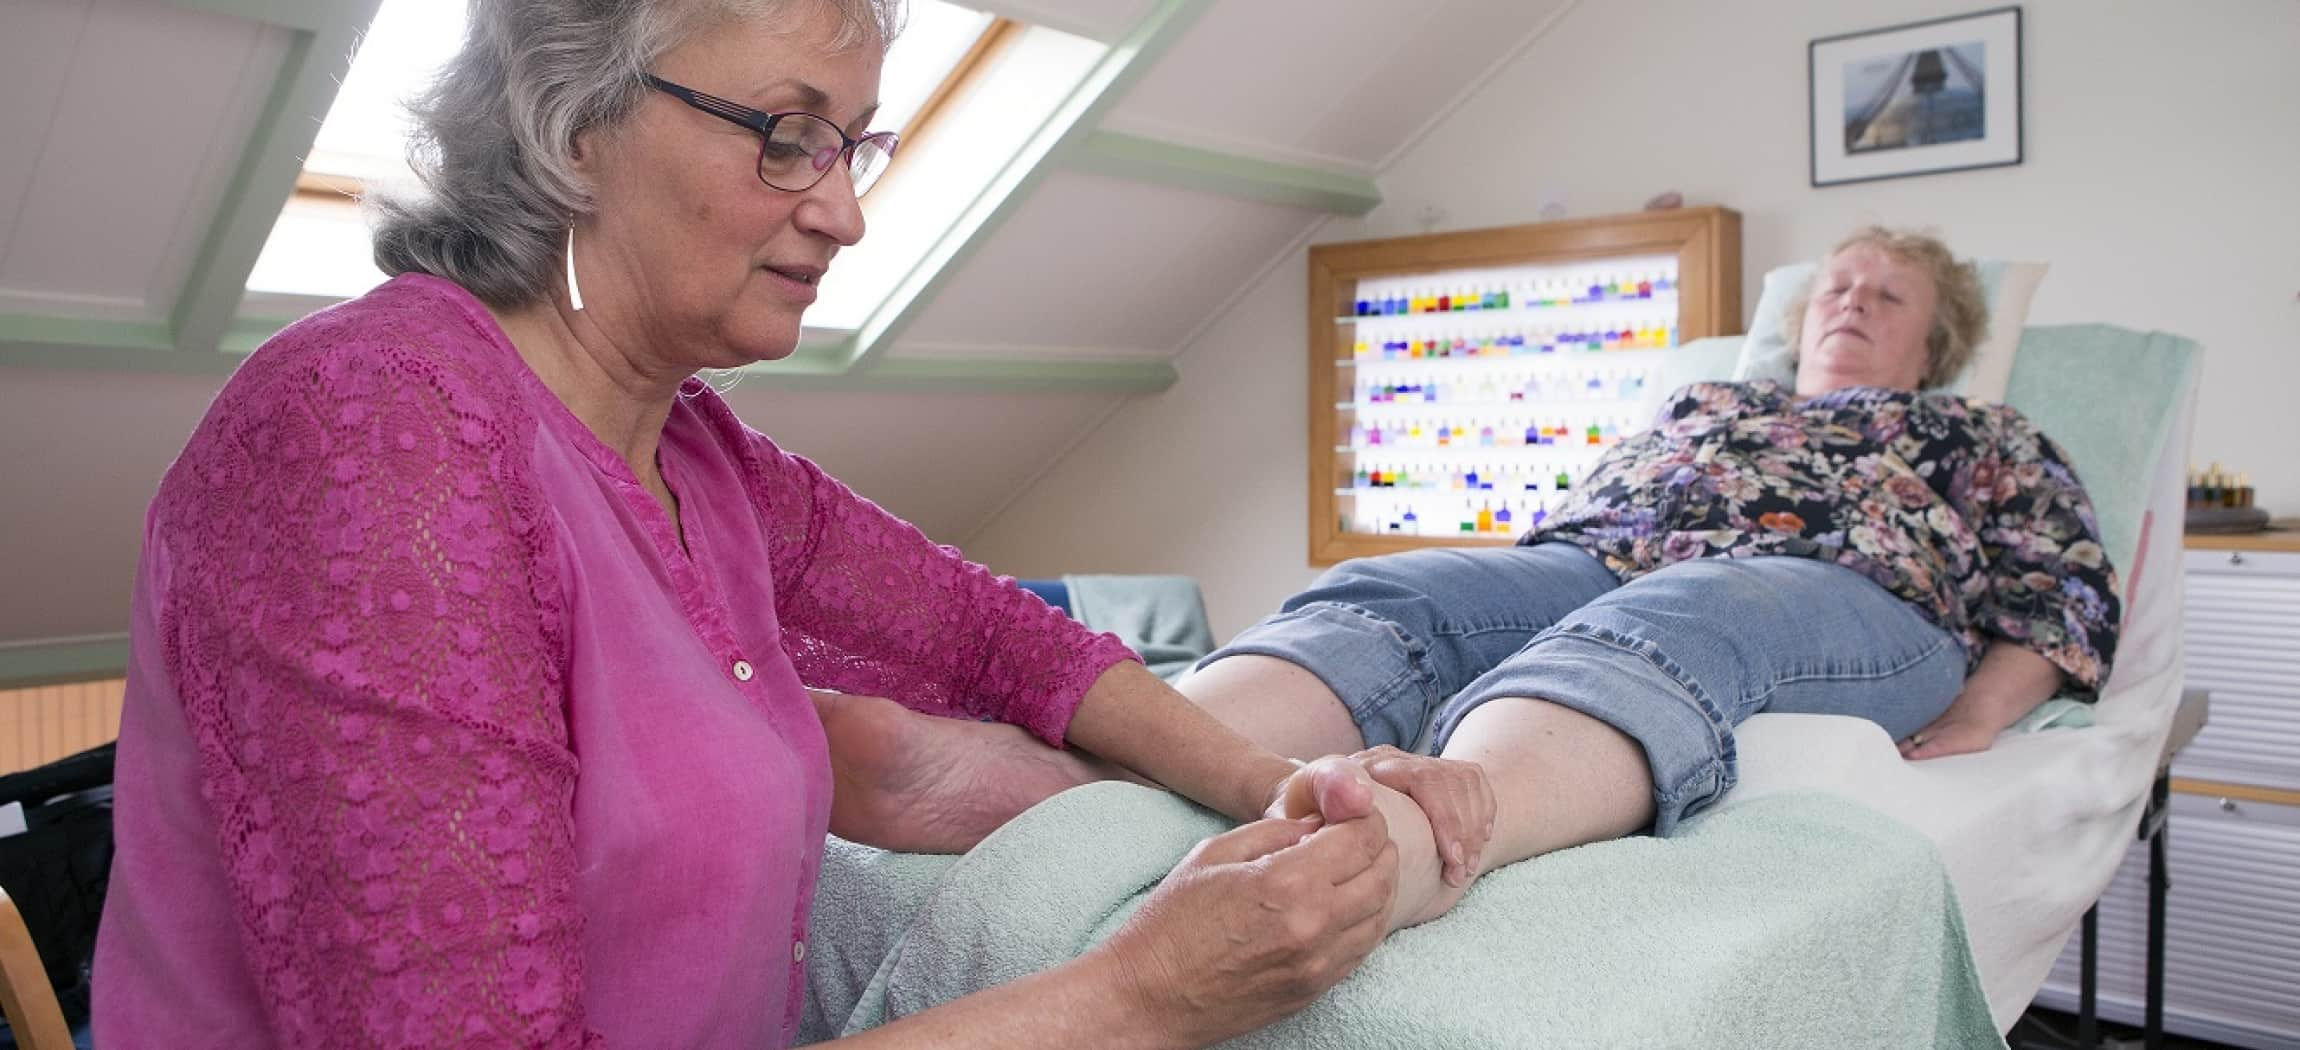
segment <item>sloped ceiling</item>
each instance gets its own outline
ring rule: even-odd
[[[1334,214],[1363,214],[1379,202],[1379,175],[1427,128],[1576,1],[1552,0],[995,0],[980,7],[1114,44],[1107,75],[1085,87],[1045,147],[947,241],[933,268],[859,335],[743,379],[730,398],[753,423],[943,541],[961,543],[1127,397],[1156,397],[1172,380],[1171,358],[1246,285]],[[238,357],[271,324],[242,316],[245,280],[376,0],[12,0],[0,5],[0,369],[0,436],[9,448],[77,448],[79,454],[0,464],[0,491],[54,493],[57,498],[0,510],[0,644],[122,631],[142,511],[166,464]],[[33,410],[30,401],[77,397],[109,403],[106,411]]]

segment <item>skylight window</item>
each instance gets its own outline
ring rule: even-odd
[[[418,93],[462,41],[465,6],[440,0],[384,0],[317,136],[294,195],[284,210],[249,279],[249,289],[255,298],[339,299],[357,295],[383,279],[370,260],[366,229],[348,195],[366,185],[405,182],[413,177],[403,158],[410,128],[403,102]],[[913,120],[937,121],[941,114],[924,110],[954,96],[967,78],[981,70],[979,43],[1004,24],[990,15],[941,0],[912,0],[905,30],[890,49],[881,78],[881,109],[872,127],[898,129],[911,141],[924,129]],[[892,185],[865,199],[874,217],[886,198],[905,193]],[[897,155],[896,175],[906,166],[906,157]]]
[[[305,165],[306,174],[367,182],[396,181],[412,177],[403,157],[411,127],[403,105],[420,90],[460,46],[465,26],[465,4],[438,0],[384,0],[363,39],[355,59],[321,127]]]

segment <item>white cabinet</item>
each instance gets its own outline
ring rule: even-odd
[[[2194,537],[2186,557],[2185,637],[2186,687],[2210,691],[2210,721],[2175,762],[2168,844],[2164,1012],[2167,1030],[2248,1048],[2300,1048],[2300,550],[2207,549]],[[2099,1010],[2106,1018],[2137,1025],[2144,1009],[2148,850],[2137,842],[2099,905]],[[2037,1000],[2053,1009],[2076,1010],[2080,959],[2078,938],[2072,937]]]
[[[2175,763],[2174,777],[2300,792],[2300,553],[2236,550],[2188,550],[2186,557],[2185,635],[2186,687],[2210,691],[2210,721]]]

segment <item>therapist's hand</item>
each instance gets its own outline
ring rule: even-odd
[[[1139,911],[1105,944],[1138,1019],[1176,1045],[1203,1046],[1242,1034],[1297,1012],[1352,971],[1381,939],[1397,886],[1397,854],[1379,812],[1368,805],[1362,818],[1329,824],[1317,819],[1257,821],[1204,841],[1174,869]]]
[[[1376,782],[1409,796],[1428,819],[1446,885],[1458,888],[1466,886],[1477,876],[1482,854],[1493,834],[1496,809],[1494,794],[1481,766],[1472,762],[1419,755],[1384,745],[1351,755]]]

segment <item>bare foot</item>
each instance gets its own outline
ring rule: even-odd
[[[1281,816],[1300,817],[1316,813],[1329,823],[1361,818],[1376,808],[1383,814],[1391,840],[1399,851],[1400,879],[1388,924],[1389,932],[1427,922],[1445,913],[1465,896],[1468,886],[1452,887],[1443,882],[1443,869],[1426,816],[1412,797],[1372,781],[1360,766],[1346,758],[1335,756],[1312,761],[1290,782],[1280,804]]]
[[[1106,778],[1100,766],[1078,753],[1054,749],[1016,726],[923,715],[882,698],[810,691],[828,739],[834,784],[830,831],[844,839],[904,852],[962,853],[1021,812],[1063,790]]]

